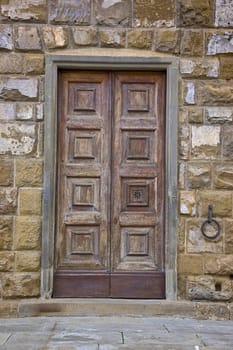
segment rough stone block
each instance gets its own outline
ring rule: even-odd
[[[98,0],[94,0],[94,6],[95,16],[97,24],[101,25],[110,26],[131,26],[131,20],[132,22],[131,13],[132,7],[131,0]]]
[[[189,150],[190,130],[188,126],[186,125],[182,125],[179,130],[179,153],[180,159],[188,159],[189,157]]]
[[[125,41],[126,35],[125,31],[117,30],[101,30],[99,34],[100,36],[100,42],[102,47],[123,48],[124,46],[125,48]]]
[[[44,105],[43,103],[39,103],[35,105],[35,116],[37,121],[42,121],[44,118]]]
[[[15,256],[14,252],[6,251],[2,252],[0,252],[0,272],[8,272],[13,271],[14,268],[14,264]]]
[[[0,120],[5,120],[7,121],[14,120],[15,116],[15,108],[13,103],[0,103]]]
[[[185,103],[189,105],[193,105],[196,104],[196,87],[194,82],[192,81],[187,81],[183,82],[183,99]]]
[[[41,234],[41,220],[39,217],[31,216],[17,216],[15,219],[15,224],[14,245],[14,249],[17,250],[39,250],[40,248]]]
[[[199,81],[197,84],[197,99],[200,104],[207,105],[228,105],[233,103],[233,85],[231,80],[227,81],[221,80],[213,81],[209,81],[205,80],[207,81]]]
[[[220,59],[220,77],[223,79],[232,79],[233,77],[233,59],[231,55],[231,57],[227,56],[221,56]]]
[[[13,33],[12,28],[10,25],[0,24],[0,49],[11,50],[13,50],[14,47],[13,42]]]
[[[41,30],[42,32],[43,40],[46,48],[48,49],[63,48],[67,46],[68,44],[68,31],[67,29],[62,27],[63,26],[55,26],[45,25],[47,26],[43,26]]]
[[[219,164],[214,167],[214,184],[215,188],[222,189],[233,189],[233,167],[232,165],[224,164]]]
[[[196,206],[195,191],[181,191],[180,194],[180,214],[183,215],[194,216],[196,212]]]
[[[15,32],[15,47],[20,50],[41,50],[41,42],[38,29],[37,27],[28,25],[26,26],[20,26],[16,27]]]
[[[215,25],[219,27],[233,27],[233,5],[232,0],[216,0],[215,19]]]
[[[212,256],[211,255],[205,258],[204,263],[204,270],[205,274],[224,275],[232,275],[233,273],[233,254],[223,255],[224,254]]]
[[[22,73],[23,71],[24,59],[23,55],[22,55],[18,53],[10,53],[12,54],[6,53],[1,53],[0,58],[0,70],[1,74],[13,74]]]
[[[89,25],[91,18],[91,0],[50,0],[49,5],[49,18],[50,22],[57,23],[75,24],[80,25]]]
[[[232,193],[229,191],[209,191],[205,190],[207,191],[199,191],[197,196],[198,200],[198,210],[199,216],[206,217],[207,217],[208,213],[208,205],[212,204],[213,210],[213,217],[232,217]]]
[[[199,255],[189,254],[180,254],[178,257],[178,272],[179,274],[192,275],[202,275],[203,273],[203,257]]]
[[[185,219],[181,217],[180,216],[178,223],[177,231],[178,235],[178,243],[177,247],[178,251],[180,254],[185,253]]]
[[[7,19],[10,19],[16,21],[45,21],[47,16],[46,4],[46,0],[23,0],[18,1],[12,0],[8,0],[7,4],[3,4],[1,7],[1,15]]]
[[[212,32],[207,33],[207,55],[213,55],[220,54],[233,53],[233,33],[232,31],[228,31],[220,33]]]
[[[35,151],[36,139],[36,128],[34,124],[7,123],[9,124],[1,124],[0,135],[0,154],[4,154],[21,155],[31,154]]]
[[[12,217],[6,216],[0,216],[0,250],[11,250],[12,246],[13,238],[13,221]]]
[[[228,305],[225,303],[217,303],[219,304],[213,303],[205,303],[199,302],[201,303],[197,303],[196,314],[196,318],[201,320],[205,319],[222,320],[229,320],[229,312]],[[221,299],[216,299],[216,301],[217,301]],[[226,300],[224,299],[223,299],[221,300]]]
[[[17,272],[39,272],[40,268],[40,258],[41,256],[40,251],[19,251],[21,252],[16,252],[15,263],[15,267]]]
[[[190,189],[199,188],[206,188],[210,186],[211,182],[211,167],[209,163],[208,163],[189,162],[187,166],[187,184]]]
[[[0,189],[0,214],[6,214],[8,215],[12,213],[15,213],[17,204],[17,189],[15,188],[7,187],[3,187],[1,188]]]
[[[180,62],[180,73],[186,77],[198,78],[205,77],[211,78],[218,77],[219,75],[219,63],[218,59],[190,59],[183,58]]]
[[[13,174],[14,168],[13,161],[9,159],[0,159],[0,186],[9,186],[13,185]]]
[[[41,196],[42,194],[40,189],[23,189],[23,188],[19,190],[19,209],[20,215],[41,215]]]
[[[34,297],[39,296],[40,290],[40,274],[38,273],[5,273],[2,278],[3,294],[2,292],[3,298],[31,297]]]
[[[158,29],[155,33],[155,50],[161,52],[165,52],[172,53],[174,54],[179,53],[180,47],[180,31],[176,29],[172,28],[168,29]]]
[[[222,253],[223,251],[223,239],[221,234],[217,239],[213,240],[208,240],[202,235],[201,230],[201,226],[204,221],[207,217],[207,215],[205,218],[201,219],[195,219],[195,218],[187,220],[187,232],[186,247],[187,253]],[[211,234],[212,233],[207,230],[207,234]],[[221,220],[217,220],[219,221],[221,226]]]
[[[222,149],[223,157],[227,158],[225,159],[228,160],[233,160],[233,126],[231,125],[224,125],[222,128]]]
[[[43,181],[43,163],[41,160],[29,159],[18,159],[20,160],[16,160],[16,176],[15,180],[18,187],[22,187],[24,186],[28,187],[41,186]]]
[[[228,279],[219,277],[207,276],[189,276],[187,284],[187,290],[189,299],[193,300],[197,300],[218,301],[228,301],[232,299],[233,295],[231,281]]]
[[[33,53],[35,54],[25,54],[24,57],[24,73],[27,74],[44,74],[45,70],[44,56],[45,55],[37,53],[39,54]]]
[[[185,181],[186,167],[186,163],[184,162],[180,162],[179,165],[179,189],[184,189],[185,187]]]
[[[233,220],[229,219],[228,218],[225,222],[225,253],[228,254],[233,254]]]
[[[197,107],[189,107],[188,110],[188,122],[191,123],[200,124],[198,123],[202,124],[203,122],[203,108]]]
[[[179,22],[180,26],[195,27],[208,27],[213,25],[214,20],[213,16],[214,0],[180,0],[178,9],[180,17]]]
[[[220,130],[221,130],[219,126],[192,126],[192,130],[191,151],[192,156],[197,159],[216,159],[220,154]]]
[[[175,20],[174,21],[175,15],[175,1],[173,0],[156,1],[146,0],[134,0],[134,18],[133,22],[135,27],[160,27],[164,26],[165,27],[169,27],[174,26]]]
[[[79,46],[96,46],[98,43],[98,39],[97,30],[94,28],[87,28],[73,27],[72,29],[73,37],[75,44]]]
[[[150,31],[134,29],[128,32],[128,47],[130,48],[147,49],[151,49],[152,44],[153,32],[149,30]]]
[[[212,123],[221,124],[233,121],[233,108],[231,107],[206,107],[205,110],[205,118],[208,122]]]
[[[32,120],[34,116],[34,104],[32,103],[17,103],[16,106],[16,119],[19,120]]]
[[[0,99],[7,100],[17,100],[21,101],[28,100],[37,100],[38,96],[38,80],[35,78],[2,78],[0,80]]]
[[[200,30],[183,30],[181,34],[180,51],[181,55],[194,56],[202,56],[204,53],[204,45],[203,40],[204,42],[203,32]]]

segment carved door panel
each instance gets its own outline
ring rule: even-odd
[[[164,268],[163,189],[164,185],[163,176],[164,133],[163,129],[164,81],[164,73],[133,73],[77,72],[60,73],[59,102],[57,206],[57,217],[54,286],[54,297],[112,297],[135,298],[164,298],[165,275]]]

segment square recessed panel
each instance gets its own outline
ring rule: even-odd
[[[94,232],[84,233],[86,232],[71,232],[71,254],[79,254],[90,255],[94,255]]]
[[[149,110],[149,90],[148,88],[142,89],[130,89],[129,87],[128,92],[128,111],[135,111],[140,112],[140,111],[144,112],[144,111],[148,112]]]
[[[74,111],[96,111],[96,89],[84,89],[78,88],[75,90],[74,99]]]
[[[147,256],[149,252],[149,231],[147,232],[139,233],[127,232],[126,249],[126,255],[129,256]]]
[[[95,115],[100,114],[101,105],[100,101],[101,91],[101,83],[77,82],[76,83],[70,82],[68,85],[68,113],[78,115]]]
[[[96,130],[92,131],[82,130],[69,130],[68,135],[69,139],[68,154],[68,158],[69,162],[73,162],[77,163],[86,162],[92,163],[95,162],[99,162],[101,157],[101,136],[100,131]]]
[[[123,130],[122,133],[122,158],[123,162],[128,164],[133,163],[139,164],[139,162],[146,163],[153,163],[157,161],[157,154],[156,150],[157,136],[156,131],[127,131]]]
[[[100,180],[97,178],[92,179],[90,178],[67,178],[67,206],[69,211],[98,211],[100,207]]]
[[[122,211],[143,211],[150,212],[155,210],[154,206],[155,204],[155,181],[152,179],[144,179],[140,180],[128,179],[122,179],[122,191],[121,195],[122,197]]]
[[[140,136],[129,136],[128,139],[128,150],[127,159],[147,160],[149,159],[150,149],[150,138],[145,136],[146,137]]]

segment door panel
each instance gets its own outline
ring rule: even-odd
[[[56,249],[55,258],[54,297],[107,297],[140,298],[164,298],[165,289],[164,256],[163,202],[164,134],[163,126],[164,74],[141,72],[135,73],[75,72],[60,73],[60,97],[58,163]]]

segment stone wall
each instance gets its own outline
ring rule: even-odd
[[[43,188],[43,159],[44,91],[44,53],[59,50],[80,49],[90,47],[143,49],[180,57],[179,96],[179,182],[178,273],[179,299],[199,299],[228,301],[233,299],[233,108],[233,4],[231,0],[50,0],[1,0],[0,11],[0,298],[11,299],[26,297],[38,297],[40,293],[41,218],[41,204]],[[212,204],[214,216],[221,224],[221,235],[215,240],[205,239],[200,232],[201,224],[206,217],[208,204]]]

